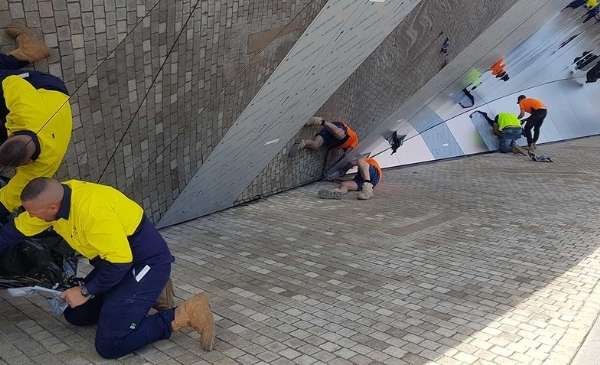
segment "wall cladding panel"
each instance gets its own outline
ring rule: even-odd
[[[439,52],[446,37],[450,39],[448,61],[452,61],[454,57],[475,40],[478,35],[506,12],[518,0],[483,0],[479,1],[463,0],[423,0],[402,22],[321,108],[318,114],[327,118],[348,120],[360,135],[365,135],[397,110],[402,103],[440,71],[445,57]],[[246,201],[258,197],[252,193],[252,186],[259,185],[266,186],[269,190],[260,192],[261,197],[290,189],[315,180],[311,174],[293,173],[283,178],[279,178],[276,166],[291,163],[298,163],[301,168],[311,170],[311,163],[321,163],[321,160],[314,160],[314,155],[306,153],[304,162],[300,156],[299,161],[289,162],[285,150],[278,154],[245,192],[240,196],[239,201]],[[268,184],[271,180],[287,181],[289,185]],[[279,170],[281,174],[289,174],[289,170]],[[300,139],[299,134],[293,139]]]

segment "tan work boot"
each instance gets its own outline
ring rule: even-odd
[[[26,61],[32,63],[32,64],[45,58],[49,57],[49,49],[45,43],[35,35],[33,31],[22,24],[16,22],[9,25],[6,31],[9,36],[15,38],[18,48],[9,53],[11,55],[21,61]]]
[[[357,198],[359,200],[368,200],[372,198],[374,194],[373,185],[373,184],[366,182],[363,185],[362,191],[359,192]]]
[[[311,117],[309,121],[306,124],[306,126],[321,126],[323,119],[324,118],[318,117]]]
[[[211,351],[213,347],[215,334],[214,319],[210,307],[207,296],[203,294],[198,294],[183,302],[175,311],[175,318],[171,324],[173,331],[178,331],[186,327],[191,327],[201,334],[201,346],[206,351]]]
[[[160,295],[153,307],[155,309],[158,311],[162,311],[174,308],[175,307],[174,298],[174,293],[173,284],[170,278],[167,282]]]

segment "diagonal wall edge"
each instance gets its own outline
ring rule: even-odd
[[[303,123],[316,111],[422,0],[390,1],[383,3],[374,3],[370,1],[332,0],[324,8],[246,109],[240,116],[157,225],[162,227],[174,224],[216,211],[230,207],[241,193],[281,149],[280,143],[285,143],[301,128]]]

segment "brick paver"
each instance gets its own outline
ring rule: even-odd
[[[555,164],[534,163],[515,156],[494,154],[388,171],[373,201],[359,202],[350,197],[340,201],[323,201],[316,198],[320,183],[164,230],[176,258],[173,273],[177,296],[181,300],[201,291],[209,294],[218,320],[216,350],[206,354],[199,349],[196,333],[179,333],[120,361],[126,364],[497,364],[568,364],[600,309],[597,280],[600,275],[600,228],[598,216],[600,208],[600,137],[541,147],[555,158]],[[93,350],[94,328],[75,328],[48,314],[41,298],[9,298],[3,293],[0,298],[0,364],[83,364],[104,362]]]

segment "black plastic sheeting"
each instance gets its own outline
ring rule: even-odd
[[[48,232],[34,238],[27,239],[10,249],[0,254],[0,289],[35,286],[39,286],[54,289],[61,289],[71,287],[77,270],[77,258],[75,253],[61,237],[52,232]]]
[[[39,286],[51,289],[64,289],[72,286],[77,272],[77,255],[63,239],[53,231],[49,230],[34,237],[28,238],[0,254],[0,289]],[[0,186],[4,185],[4,180],[0,178]]]

